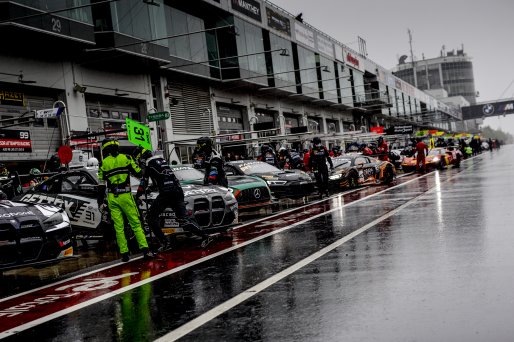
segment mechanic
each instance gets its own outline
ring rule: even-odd
[[[160,156],[153,156],[151,151],[137,146],[134,152],[135,160],[142,166],[143,176],[136,198],[138,198],[142,195],[149,184],[149,179],[151,179],[153,187],[158,188],[159,194],[152,204],[147,214],[148,223],[161,245],[160,250],[166,250],[171,248],[171,243],[166,238],[160,227],[160,214],[168,207],[172,209],[182,228],[187,231],[202,237],[201,247],[204,248],[212,242],[212,238],[201,230],[195,221],[188,216],[184,199],[184,193],[179,181],[164,158]]]
[[[377,156],[379,160],[384,161],[389,161],[389,156],[388,158],[389,151],[387,142],[385,141],[383,137],[380,136],[377,141],[377,147],[376,152],[377,150]]]
[[[140,178],[142,172],[131,157],[119,153],[119,143],[117,139],[113,138],[105,138],[102,143],[101,147],[104,158],[98,170],[98,180],[107,182],[107,200],[116,235],[118,246],[124,263],[129,260],[129,250],[124,230],[124,216],[126,217],[133,231],[141,251],[143,252],[144,258],[152,258],[156,256],[149,250],[146,238],[140,222],[139,213],[137,206],[131,192],[130,174]],[[105,182],[99,188],[98,207],[100,208],[105,199]]]
[[[10,172],[4,164],[0,162],[0,190],[3,191],[9,200],[13,198],[18,195],[22,195],[22,186],[21,181],[17,172],[18,171]]]
[[[311,170],[315,173],[316,181],[319,193],[320,198],[322,198],[323,194],[329,195],[328,190],[328,181],[329,177],[327,163],[328,162],[332,171],[334,169],[333,164],[328,151],[326,147],[322,145],[320,137],[314,137],[312,141],[313,145],[310,152],[309,166]]]
[[[428,153],[428,146],[423,142],[421,138],[417,138],[417,142],[416,147],[417,157],[416,168],[417,172],[421,172],[425,173],[426,171],[426,165],[425,158]]]
[[[218,185],[228,187],[228,181],[224,169],[224,164],[222,159],[220,155],[213,149],[212,144],[212,140],[208,137],[202,137],[197,140],[197,159],[202,160],[202,165],[205,170],[203,185]],[[195,163],[195,167],[198,167],[197,163]]]
[[[40,183],[41,181],[41,174],[40,170],[36,168],[32,168],[29,172],[31,178],[28,185],[30,187],[34,187]]]
[[[331,157],[337,157],[341,156],[342,152],[341,151],[341,147],[336,145],[337,146],[333,146],[331,150]]]
[[[278,168],[280,168],[279,162],[277,157],[273,149],[270,145],[266,144],[262,144],[261,147],[261,154],[259,158],[259,160],[260,160]]]

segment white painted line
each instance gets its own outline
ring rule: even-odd
[[[413,198],[404,204],[367,224],[320,250],[258,284],[250,288],[201,315],[169,333],[156,340],[156,342],[164,342],[175,341],[181,338],[212,320],[235,307],[250,298],[318,259],[359,235],[373,227],[379,223],[396,214],[422,197],[434,192],[439,187],[435,186],[429,190]],[[445,183],[460,175],[460,173],[442,182]],[[425,176],[431,173],[427,173]]]

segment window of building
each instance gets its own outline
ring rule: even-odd
[[[110,112],[107,110],[101,110],[101,117],[104,118],[110,118]]]
[[[319,98],[319,94],[317,93],[318,87],[317,80],[316,57],[315,53],[305,48],[298,46],[297,48],[298,52],[298,56],[299,68],[304,70],[300,71],[300,76],[302,85],[302,89],[303,93],[310,93],[309,96]]]
[[[321,68],[321,72],[320,72],[322,80],[322,84],[324,95],[324,99],[334,102],[338,102],[337,93],[337,87],[335,77],[334,62],[331,60],[322,56],[319,56],[319,63]],[[327,67],[328,72],[324,71],[324,67]]]
[[[205,33],[197,33],[174,38],[168,40],[169,51],[171,56],[175,56],[195,62],[204,62],[209,60]],[[166,20],[168,35],[174,35],[185,34],[190,32],[201,31],[205,29],[204,21],[203,20],[176,9],[167,6],[166,15],[167,20]]]
[[[236,38],[237,49],[238,55],[243,55],[254,54],[250,56],[239,57],[239,65],[240,69],[247,70],[257,74],[267,75],[267,71],[264,51],[265,51],[264,46],[262,31],[260,27],[253,25],[238,18],[233,19],[237,28],[238,28],[239,34]],[[265,84],[267,84],[267,78],[260,79],[254,79],[253,81]]]
[[[295,76],[295,72],[286,72],[289,71],[294,70],[294,65],[292,51],[292,47],[291,42],[287,40],[270,33],[270,40],[271,50],[285,49],[289,52],[289,56],[281,56],[281,51],[277,51],[272,53],[273,70],[276,75],[275,78],[281,80],[286,81],[292,84],[296,84]],[[293,87],[287,88],[287,90],[295,91],[297,90]]]
[[[41,10],[48,11],[52,11],[61,9],[65,8],[76,7],[90,4],[91,0],[17,0],[16,2],[23,4],[27,6]],[[91,6],[81,8],[57,13],[55,14],[57,15],[68,18],[85,23],[92,24]]]
[[[161,38],[166,36],[166,26],[165,13],[162,9],[164,5],[162,0],[154,0],[161,6],[150,6],[142,1],[138,0],[125,0],[111,3],[111,10],[113,17],[113,27],[115,31],[134,37],[145,40]],[[164,40],[158,40],[152,43],[166,46],[168,41]]]
[[[111,114],[112,118],[115,119],[120,119],[120,112],[116,111],[112,111]]]

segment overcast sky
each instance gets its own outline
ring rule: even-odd
[[[501,98],[514,98],[514,0],[355,0],[351,1],[335,0],[269,0],[293,14],[303,13],[304,21],[317,28],[358,51],[357,39],[358,35],[367,41],[368,58],[389,70],[397,64],[397,58],[402,55],[410,55],[407,28],[411,29],[413,36],[413,51],[416,58],[421,60],[423,52],[426,58],[438,57],[444,44],[447,50],[460,49],[463,43],[465,52],[473,58],[474,73],[476,90],[480,92],[479,102],[494,100]],[[503,129],[514,134],[514,114],[500,120],[497,118],[487,119],[485,123],[496,129],[501,121]]]

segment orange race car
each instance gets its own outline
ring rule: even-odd
[[[426,166],[427,170],[442,169],[450,165],[457,167],[460,165],[460,154],[456,153],[456,150],[452,148],[437,147],[437,148],[430,149],[428,154],[426,157]],[[405,157],[402,162],[401,167],[404,172],[410,172],[416,170],[416,166],[417,154],[411,157]]]

